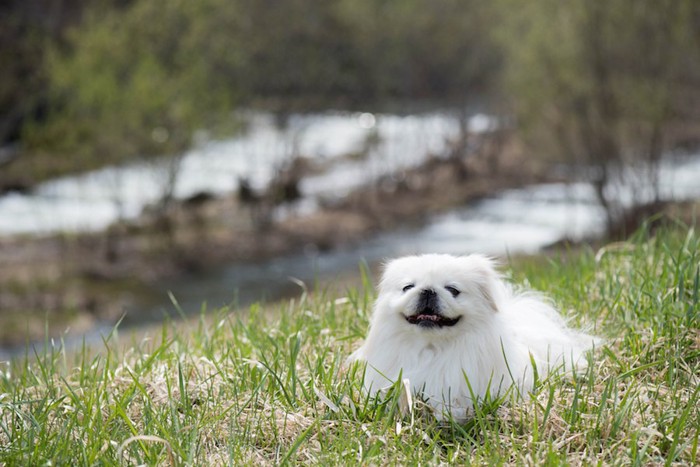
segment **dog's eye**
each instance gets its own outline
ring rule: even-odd
[[[445,289],[451,293],[453,297],[457,297],[460,293],[460,291],[456,288],[452,286],[445,286]]]
[[[414,288],[414,284],[409,284],[402,288],[403,292],[406,292],[411,289]]]

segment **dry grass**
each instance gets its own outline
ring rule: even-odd
[[[361,373],[357,367],[344,368],[345,358],[364,335],[372,294],[370,280],[341,297],[318,292],[284,304],[271,316],[255,306],[244,312],[223,309],[205,316],[189,330],[171,322],[147,339],[121,351],[113,335],[97,353],[87,348],[73,356],[59,347],[46,349],[34,357],[3,364],[0,380],[0,462],[8,465],[79,464],[217,465],[306,463],[323,464],[415,464],[419,463],[591,465],[685,465],[698,463],[700,346],[698,306],[700,241],[693,231],[674,230],[652,238],[642,235],[627,243],[532,267],[526,260],[515,265],[514,278],[552,294],[577,324],[587,323],[608,340],[596,353],[585,375],[564,374],[542,380],[528,401],[484,404],[466,424],[436,422],[420,401],[409,398],[399,382],[383,400],[369,399],[361,390]]]

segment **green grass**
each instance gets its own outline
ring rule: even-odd
[[[101,349],[72,352],[50,350],[2,366],[0,381],[0,462],[7,465],[166,464],[180,465],[317,463],[410,464],[425,463],[562,465],[566,464],[641,465],[697,465],[700,424],[700,341],[698,303],[700,292],[700,238],[690,229],[677,229],[650,237],[642,233],[629,242],[609,245],[598,251],[571,252],[557,258],[517,261],[513,266],[513,277],[553,296],[575,325],[587,325],[608,341],[596,353],[585,376],[561,375],[541,381],[529,401],[482,406],[468,423],[436,423],[419,403],[407,408],[400,387],[380,401],[367,398],[361,390],[361,375],[357,368],[343,369],[344,360],[365,334],[373,293],[370,281],[340,297],[316,291],[269,311],[256,306],[244,311],[223,310],[205,315],[189,327],[169,322],[151,337],[123,349],[111,337]]]

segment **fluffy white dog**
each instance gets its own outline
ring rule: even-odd
[[[515,291],[496,272],[492,260],[480,255],[457,256],[431,254],[395,259],[387,265],[380,284],[367,338],[363,345],[351,355],[350,360],[367,361],[364,385],[373,394],[395,382],[398,378],[407,379],[414,394],[427,402],[433,408],[437,418],[442,419],[449,413],[456,419],[465,419],[475,403],[487,396],[498,397],[511,387],[524,397],[532,387],[535,371],[541,376],[556,369],[586,366],[585,353],[595,345],[597,339],[584,333],[568,328],[561,316],[545,299],[533,292]]]

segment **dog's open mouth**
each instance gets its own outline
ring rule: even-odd
[[[406,316],[406,320],[411,324],[415,324],[424,327],[432,328],[441,327],[447,327],[454,326],[460,320],[461,316],[454,318],[448,318],[442,315],[431,312],[418,312],[412,315]]]

